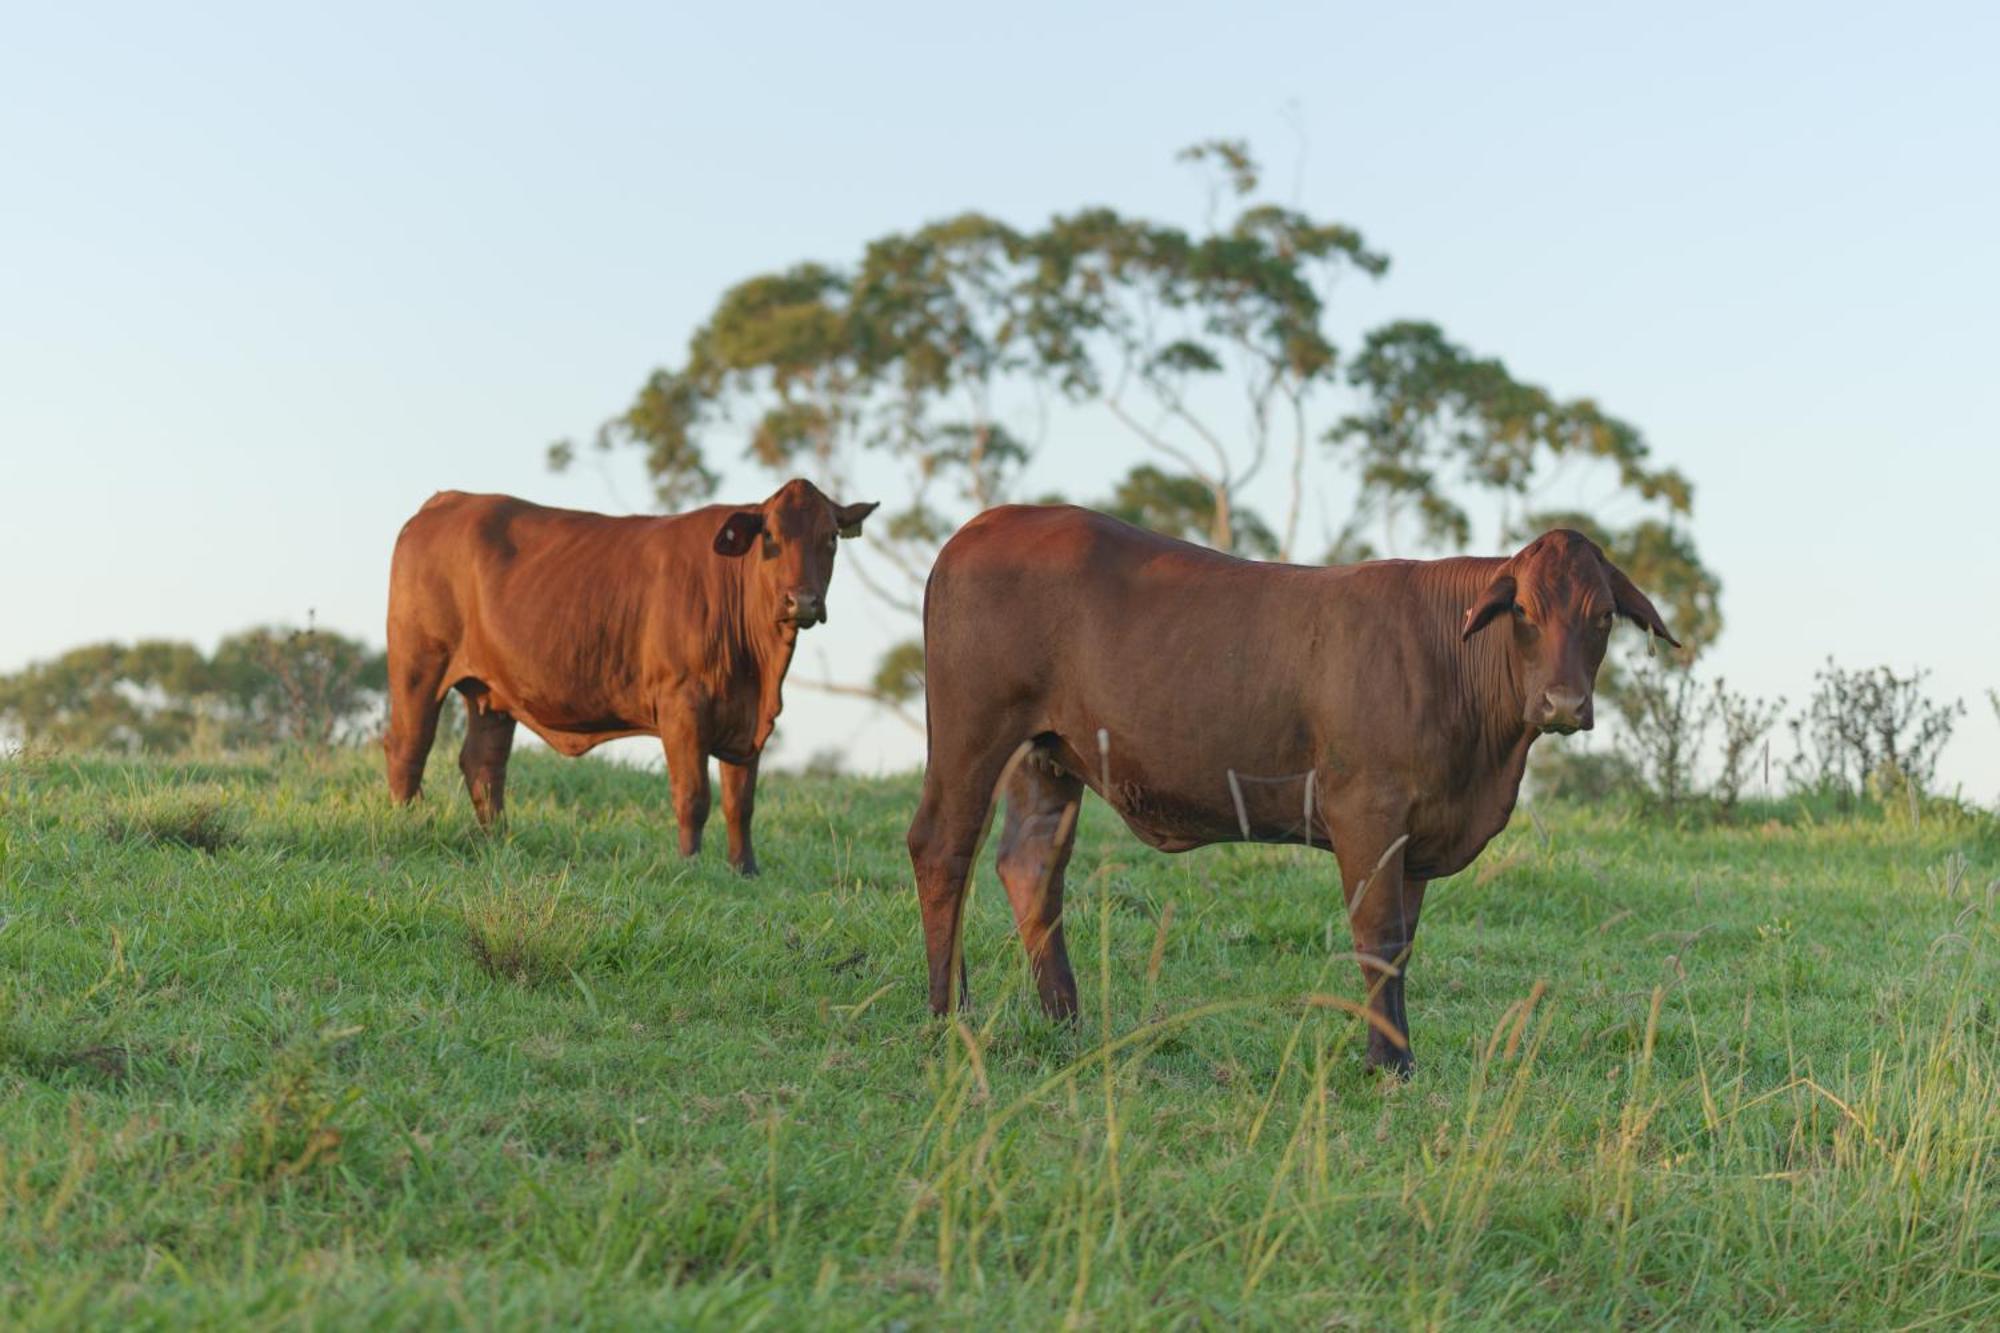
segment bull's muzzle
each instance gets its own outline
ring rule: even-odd
[[[818,593],[802,590],[795,590],[786,594],[779,620],[783,623],[793,624],[802,629],[825,622],[827,617],[823,599]]]
[[[1594,721],[1592,700],[1589,694],[1560,687],[1550,687],[1545,692],[1532,718],[1533,724],[1543,731],[1564,735],[1593,728]]]

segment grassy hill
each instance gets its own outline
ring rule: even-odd
[[[0,1325],[237,1326],[1050,1326],[1069,1316],[1101,1326],[1990,1326],[2000,1318],[2000,901],[2000,836],[1991,817],[1937,810],[1832,820],[1777,806],[1731,826],[1676,827],[1616,812],[1551,809],[1520,819],[1469,872],[1432,889],[1410,977],[1418,1078],[1404,1086],[1364,1075],[1360,1024],[1310,996],[1359,998],[1329,857],[1287,847],[1148,853],[1099,806],[1087,806],[1068,900],[1085,1020],[1055,1031],[1035,1013],[998,883],[983,870],[966,930],[975,1010],[964,1027],[929,1019],[903,835],[916,782],[770,777],[759,797],[760,880],[676,858],[664,778],[532,753],[516,758],[504,835],[474,828],[448,755],[433,762],[427,806],[392,811],[373,756],[186,764],[36,757],[0,763]]]

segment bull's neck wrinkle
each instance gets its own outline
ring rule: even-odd
[[[753,552],[729,560],[733,576],[723,581],[733,604],[724,609],[724,632],[733,636],[729,654],[743,663],[755,679],[758,699],[754,747],[760,749],[769,737],[782,706],[782,685],[796,648],[798,629],[779,624],[776,607],[768,596],[765,582],[757,577]]]
[[[1525,722],[1525,691],[1516,654],[1510,651],[1508,623],[1490,624],[1467,639],[1462,636],[1465,614],[1505,565],[1504,559],[1465,557],[1429,562],[1416,571],[1425,621],[1433,636],[1433,644],[1443,660],[1460,668],[1448,674],[1461,686],[1460,702],[1479,725],[1476,732],[1500,754],[1511,754],[1529,732]]]

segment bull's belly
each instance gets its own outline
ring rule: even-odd
[[[1298,808],[1274,808],[1268,796],[1261,804],[1246,793],[1240,820],[1233,801],[1226,811],[1208,804],[1175,799],[1164,795],[1115,789],[1108,797],[1093,784],[1136,837],[1153,849],[1175,854],[1219,843],[1301,844],[1332,851],[1337,836],[1322,812],[1307,813],[1302,797]],[[1409,839],[1404,848],[1406,873],[1425,880],[1457,874],[1475,862],[1488,842],[1506,825],[1504,815],[1499,822],[1447,828],[1410,827],[1404,830]]]
[[[1309,770],[1287,774],[1257,773],[1219,766],[1212,773],[1163,779],[1137,766],[1100,755],[1096,772],[1066,744],[1062,765],[1115,810],[1138,838],[1158,850],[1178,852],[1220,842],[1250,842],[1329,846],[1327,830],[1319,805],[1318,777]]]
[[[641,710],[623,708],[604,700],[546,699],[468,674],[453,683],[475,709],[506,714],[525,726],[557,752],[575,758],[611,740],[660,735],[662,718],[638,715]],[[756,715],[743,709],[713,709],[704,720],[708,752],[730,763],[748,763],[758,755]]]
[[[609,741],[633,737],[655,735],[651,729],[630,727],[602,730],[566,730],[546,725],[531,717],[516,715],[517,719],[553,749],[567,757],[577,757]]]
[[[611,740],[657,733],[654,721],[630,716],[628,712],[596,699],[547,700],[515,689],[503,679],[497,684],[489,675],[461,671],[450,685],[464,695],[473,710],[507,715],[528,728],[554,750],[573,758]]]
[[[1143,843],[1160,851],[1179,852],[1218,843],[1246,842],[1334,847],[1339,836],[1331,815],[1338,797],[1326,789],[1319,771],[1301,766],[1294,772],[1268,772],[1213,764],[1192,775],[1173,768],[1150,773],[1142,761],[1128,752],[1121,763],[1118,753],[1084,755],[1064,738],[1057,748],[1058,763],[1107,803]],[[1404,859],[1411,872],[1425,878],[1456,873],[1475,861],[1485,844],[1506,825],[1512,800],[1496,809],[1475,809],[1456,801],[1419,801],[1410,808]]]

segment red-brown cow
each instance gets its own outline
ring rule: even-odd
[[[856,536],[875,503],[837,505],[806,480],[792,480],[759,505],[714,505],[682,515],[617,517],[544,507],[507,496],[440,492],[403,526],[392,560],[387,631],[390,714],[385,744],[391,796],[400,804],[417,796],[443,696],[455,687],[467,700],[467,732],[459,764],[480,821],[489,824],[502,813],[506,768],[517,720],[561,753],[575,757],[614,737],[656,733],[664,746],[683,855],[696,854],[709,807],[708,757],[719,759],[730,863],[748,875],[757,869],[750,829],[758,761],[781,707],[781,688],[800,629],[823,622],[838,536]]]
[[[1655,607],[1586,537],[1567,529],[1545,533],[1509,559],[1392,560],[1326,569],[1241,561],[1073,507],[1001,507],[974,518],[942,550],[929,580],[924,611],[929,753],[921,803],[908,833],[927,946],[932,1009],[944,1013],[965,976],[958,950],[962,899],[988,805],[1005,777],[998,862],[1045,1009],[1062,1018],[1075,1013],[1076,993],[1062,932],[1063,869],[1072,849],[1077,801],[1086,786],[1108,802],[1146,843],[1167,852],[1232,841],[1307,843],[1334,851],[1372,1010],[1369,1064],[1409,1072],[1402,966],[1412,942],[1427,881],[1461,871],[1508,822],[1534,738],[1591,727],[1593,682],[1616,616],[1673,642]]]

